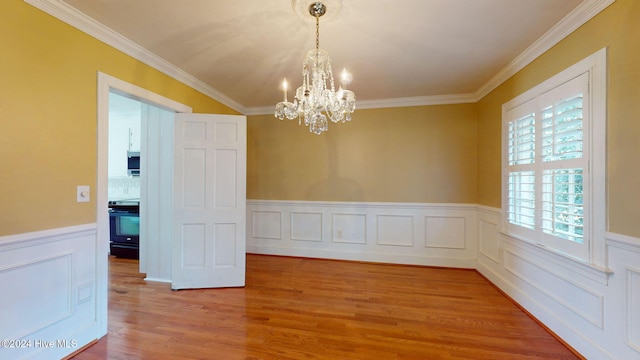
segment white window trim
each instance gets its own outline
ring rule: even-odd
[[[517,106],[584,73],[589,73],[589,92],[591,127],[589,134],[590,149],[589,178],[591,185],[588,196],[592,200],[588,211],[589,221],[588,231],[590,236],[587,264],[599,269],[607,269],[605,235],[607,219],[606,214],[606,77],[606,47],[598,51],[531,89],[502,105],[502,215],[502,232],[515,239],[528,242],[550,252],[559,253],[554,250],[535,243],[534,239],[529,239],[509,232],[508,219],[508,201],[507,197],[508,183],[508,160],[507,147],[508,135],[506,129],[507,112]],[[569,259],[579,262],[585,261],[560,253]]]

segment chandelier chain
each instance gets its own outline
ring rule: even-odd
[[[317,15],[315,16],[316,20],[316,50],[320,49],[319,48],[319,16]]]

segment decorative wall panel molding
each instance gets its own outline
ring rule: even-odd
[[[246,234],[252,234],[251,238],[270,239],[275,239],[279,240],[282,239],[282,211],[262,211],[256,210],[250,213],[248,208],[247,213],[253,215],[248,219],[247,224],[251,224],[250,231]]]
[[[310,241],[323,242],[323,213],[305,212],[291,212],[290,217],[291,230],[290,237],[292,240],[303,241]]]
[[[498,223],[484,218],[479,218],[479,252],[496,263],[500,263],[500,251],[499,242],[497,241],[498,235]]]
[[[465,243],[466,237],[466,218],[458,216],[444,217],[446,216],[427,216],[425,219],[425,246],[428,247],[458,249],[464,249],[466,245]]]
[[[366,230],[367,226],[366,219],[366,214],[344,214],[334,213],[332,219],[332,241],[338,243],[366,244]]]
[[[549,267],[539,263],[530,258],[526,259],[516,254],[509,249],[505,249],[504,262],[505,269],[518,277],[559,304],[581,317],[600,329],[603,329],[604,305],[604,300],[603,296],[578,284],[571,280],[551,271],[548,271]]]
[[[559,275],[569,278],[579,279],[584,284],[591,282],[607,285],[612,272],[610,269],[604,268],[577,260],[574,258],[549,249],[545,247],[532,242],[517,238],[505,233],[501,232],[499,234],[501,245],[504,249],[508,246],[518,248],[517,252],[527,258],[538,258],[547,263],[547,267],[552,269]]]
[[[626,343],[631,347],[640,353],[640,307],[640,269],[632,268],[626,268],[626,308],[627,316],[624,317],[626,322]]]
[[[497,264],[501,263],[502,251],[499,235],[501,216],[501,210],[484,206],[478,206],[478,255],[479,257],[483,256]]]
[[[62,254],[29,260],[5,266],[0,269],[0,284],[8,285],[4,289],[2,297],[2,308],[8,310],[2,317],[3,321],[18,325],[10,329],[12,334],[6,333],[9,329],[0,330],[0,339],[22,338],[39,330],[71,316],[72,312],[71,253],[62,253]],[[23,282],[15,279],[37,279],[41,286],[22,286]],[[32,304],[46,298],[47,306],[33,307]]]
[[[286,201],[247,200],[247,252],[252,253],[381,262],[471,268],[475,268],[476,246],[476,205],[461,204],[370,203]]]
[[[377,215],[376,219],[377,225],[377,237],[376,241],[377,245],[388,246],[414,246],[413,216],[385,215]]]
[[[19,339],[31,342],[32,346],[0,349],[0,358],[40,358],[45,359],[62,358],[100,336],[100,328],[96,318],[97,310],[97,240],[95,224],[92,224],[0,237],[0,286],[3,290],[0,299],[0,339]],[[46,349],[35,347],[35,341],[57,343],[62,340],[68,340],[68,344],[76,344],[71,347],[56,346]]]

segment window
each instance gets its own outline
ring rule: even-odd
[[[604,49],[509,102],[503,105],[503,217],[504,229],[508,234],[590,263],[602,264],[604,248],[595,235],[600,232],[604,238],[604,145],[605,141],[604,80]]]

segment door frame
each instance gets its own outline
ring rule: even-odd
[[[121,95],[175,112],[186,113],[192,113],[192,108],[188,106],[104,73],[97,72],[97,81],[97,177],[95,193],[96,205],[97,239],[96,260],[96,306],[97,310],[96,317],[100,337],[106,335],[108,330],[107,324],[108,316],[108,267],[109,237],[108,200],[108,141],[109,119],[109,91],[115,91]]]

